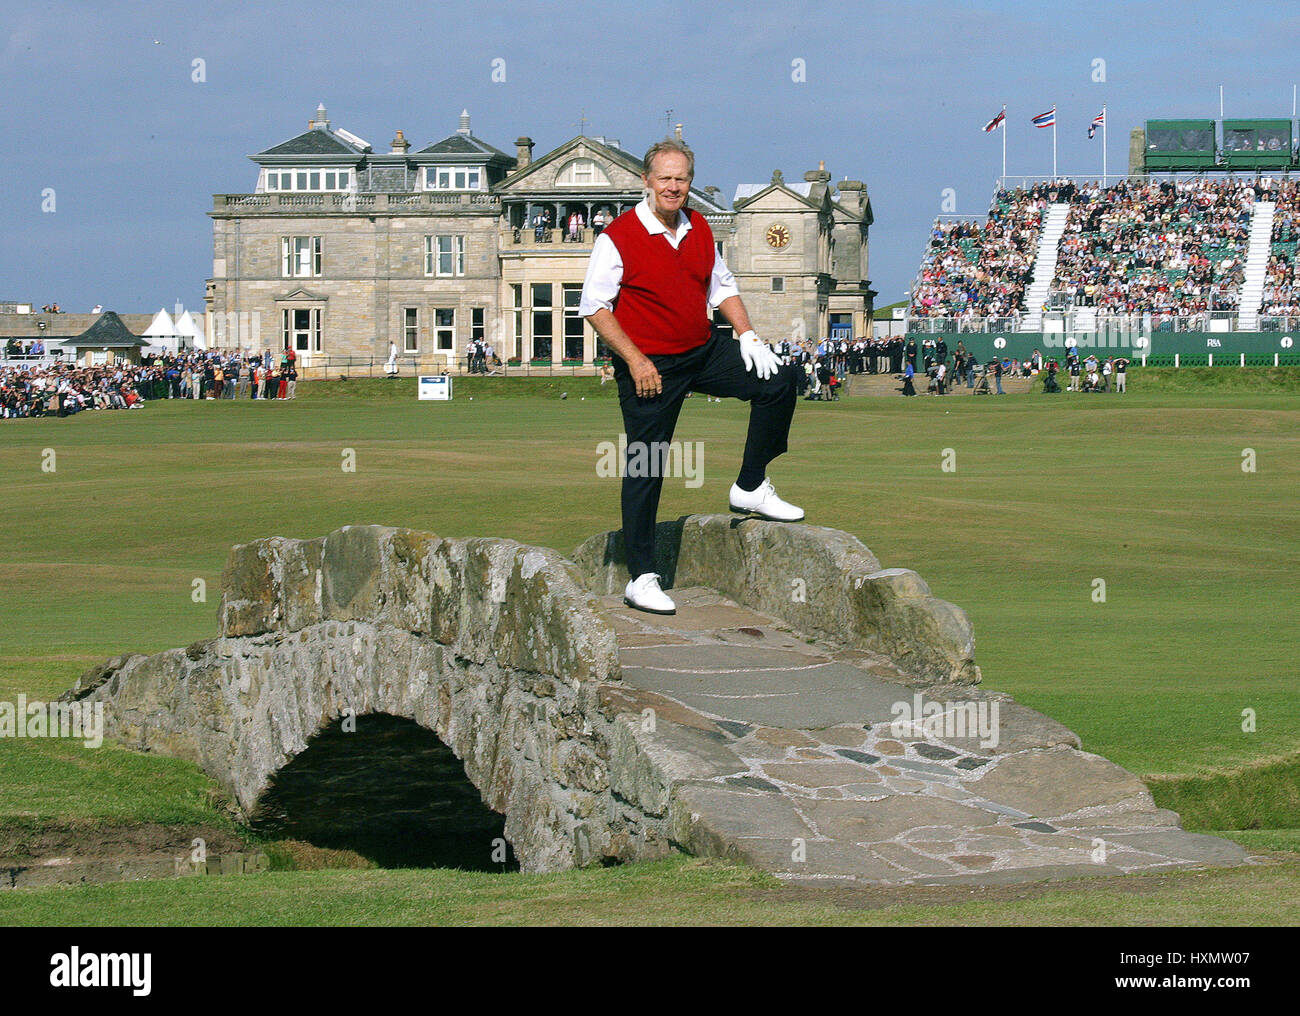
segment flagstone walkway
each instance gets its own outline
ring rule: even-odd
[[[1249,855],[1233,842],[1181,830],[1177,814],[1157,808],[1138,777],[1098,756],[1080,750],[1075,733],[1001,694],[972,686],[917,682],[880,655],[801,639],[781,623],[700,587],[671,590],[679,610],[673,617],[630,610],[616,594],[600,600],[617,633],[623,681],[603,687],[608,703],[646,718],[661,756],[677,763],[675,839],[692,853],[736,857],[793,884],[994,884],[1244,863]]]

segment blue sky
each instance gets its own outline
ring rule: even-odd
[[[979,128],[1008,105],[1008,173],[1047,175],[1051,169],[1051,132],[1030,127],[1032,114],[1058,106],[1058,162],[1061,173],[1099,174],[1102,142],[1085,138],[1088,122],[1107,103],[1110,172],[1126,169],[1129,130],[1151,116],[1217,116],[1221,83],[1227,116],[1290,116],[1300,30],[1300,3],[1252,3],[1237,10],[1220,3],[782,3],[630,5],[586,2],[434,5],[205,3],[193,13],[174,3],[6,3],[0,33],[4,182],[0,195],[0,299],[145,313],[179,300],[197,309],[211,268],[211,194],[252,190],[257,169],[245,156],[302,132],[318,101],[326,103],[331,120],[384,150],[399,127],[417,148],[454,132],[461,108],[470,109],[474,134],[511,153],[520,133],[534,137],[539,155],[576,135],[585,112],[588,133],[612,136],[637,153],[663,134],[667,108],[697,153],[697,184],[719,186],[729,199],[737,183],[766,181],[777,167],[792,181],[824,160],[834,179],[863,179],[874,204],[870,275],[881,305],[903,298],[946,187],[955,190],[957,211],[983,215],[1001,167],[1001,139]],[[491,80],[494,60],[505,60],[505,82]],[[191,80],[195,59],[204,61],[205,82]],[[54,190],[55,212],[41,211],[46,189]],[[795,60],[804,60],[806,81],[792,80]]]

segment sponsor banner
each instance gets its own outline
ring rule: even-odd
[[[418,376],[417,400],[446,401],[451,401],[453,392],[452,378],[448,375],[434,375],[430,376]]]

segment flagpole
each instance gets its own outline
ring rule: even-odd
[[[1056,107],[1054,103],[1053,108],[1053,122],[1052,126],[1053,134],[1053,172],[1052,176],[1054,182],[1057,176],[1057,144],[1056,111]]]
[[[1102,114],[1103,138],[1103,179],[1102,184],[1103,190],[1106,186],[1107,166],[1107,129],[1106,106],[1104,102]]]
[[[1006,179],[1006,139],[1007,121],[1005,116],[1006,106],[1004,103],[1002,110],[1003,117],[1001,125],[1002,131],[1002,179],[1001,186],[1005,189]]]

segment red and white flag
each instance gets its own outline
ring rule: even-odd
[[[997,127],[1005,122],[1006,114],[1004,109],[994,118],[985,125],[983,129],[984,132],[993,132]]]

